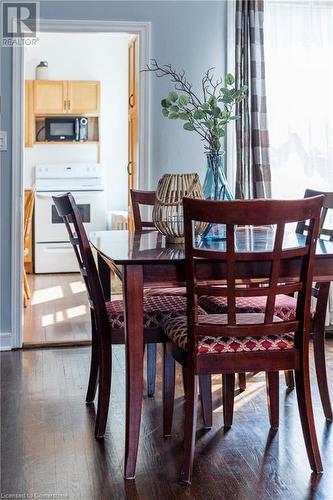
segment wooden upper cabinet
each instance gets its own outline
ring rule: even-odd
[[[100,105],[100,81],[83,81],[41,80],[34,80],[34,114],[52,114],[98,114]]]
[[[75,113],[98,113],[100,105],[100,83],[97,81],[68,81],[67,100],[68,108],[67,112],[72,114]]]
[[[67,82],[65,81],[53,80],[34,80],[34,112],[42,114],[62,114],[68,110],[66,110],[67,88]]]

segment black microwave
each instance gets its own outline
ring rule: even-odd
[[[88,141],[88,119],[85,117],[50,117],[45,119],[45,137],[46,141]]]

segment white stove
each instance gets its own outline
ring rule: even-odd
[[[35,213],[34,255],[35,273],[79,272],[79,268],[71,245],[68,240],[68,233],[61,219],[58,215],[51,196],[70,191],[73,194],[82,217],[86,232],[102,230],[106,229],[106,203],[103,182],[102,166],[98,164],[91,164],[75,163],[73,164],[41,164],[36,166],[35,173],[36,198]]]
[[[41,164],[36,166],[35,173],[35,183],[37,191],[45,192],[54,191],[52,192],[77,191],[104,191],[103,185],[102,164],[93,164],[75,163],[73,164]]]

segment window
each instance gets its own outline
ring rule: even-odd
[[[294,1],[266,1],[264,23],[267,103],[270,139],[270,155],[272,174],[272,189],[274,198],[291,198],[302,197],[306,188],[333,191],[333,12],[333,1]]]
[[[266,85],[272,183],[273,198],[301,198],[306,188],[328,191],[333,191],[333,7],[333,1],[282,1],[266,0],[265,5],[264,21]],[[328,321],[333,324],[333,287],[331,286],[329,305]],[[333,226],[333,215],[327,218],[326,224]]]

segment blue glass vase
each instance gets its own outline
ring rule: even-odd
[[[223,160],[224,152],[219,152],[211,151],[206,153],[207,163],[207,169],[203,187],[203,191],[206,199],[211,200],[233,200],[234,198],[227,180],[225,174]],[[220,240],[225,238],[225,225],[209,224],[202,235],[202,238],[208,240]]]

